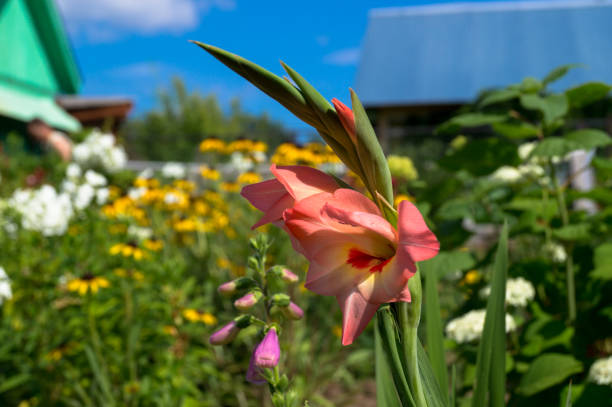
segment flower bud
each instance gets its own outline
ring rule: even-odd
[[[271,300],[272,304],[277,306],[280,307],[288,307],[290,303],[290,298],[288,295],[281,293],[277,293],[279,294],[274,294],[271,298]]]
[[[296,304],[292,302],[291,301],[287,307],[285,307],[281,308],[284,316],[288,318],[294,320],[298,320],[302,318],[304,314],[303,310]]]
[[[262,297],[262,293],[259,291],[253,291],[255,292],[250,292],[238,299],[234,301],[234,306],[239,310],[244,312],[250,309],[257,304]]]
[[[254,363],[256,367],[263,368],[272,368],[278,365],[280,354],[280,347],[276,330],[274,327],[269,329],[264,338],[254,350]]]
[[[237,335],[240,330],[235,321],[231,321],[220,329],[212,334],[209,339],[209,343],[212,345],[224,345],[232,341]]]
[[[257,385],[262,385],[266,383],[266,381],[263,376],[259,373],[258,369],[254,362],[255,358],[255,354],[254,351],[251,357],[249,364],[246,375],[246,380],[251,383]]]
[[[286,268],[283,268],[280,273],[282,280],[288,283],[295,283],[299,281],[299,277],[294,273],[290,270]]]
[[[241,277],[234,280],[221,284],[218,288],[218,292],[223,295],[229,296],[237,292],[238,290],[247,289],[255,285],[255,281],[253,279],[246,277]]]

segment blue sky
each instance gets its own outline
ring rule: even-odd
[[[293,128],[304,128],[303,124],[280,106],[187,40],[193,39],[216,45],[243,56],[278,74],[283,72],[278,62],[280,58],[303,75],[328,98],[337,97],[346,102],[348,98],[348,89],[353,83],[359,56],[359,47],[366,29],[368,10],[373,8],[453,2],[432,0],[400,1],[355,0],[351,1],[315,0],[304,2],[237,0],[56,0],[64,17],[84,79],[83,95],[119,95],[132,97],[136,104],[134,114],[141,114],[155,106],[157,90],[168,85],[174,75],[184,79],[190,90],[217,94],[223,106],[227,107],[232,98],[239,97],[247,111],[256,113],[265,112]]]

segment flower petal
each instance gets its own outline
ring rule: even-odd
[[[361,334],[375,314],[379,306],[377,305],[368,303],[365,299],[359,292],[354,290],[346,292],[342,295],[337,296],[338,302],[342,310],[343,317],[342,345],[349,345],[353,343],[354,339]]]
[[[312,195],[324,192],[332,192],[340,187],[337,183],[334,178],[320,171],[310,167],[304,166],[277,166],[273,163],[270,168],[271,171],[286,190],[297,202]]]
[[[400,262],[404,263],[408,260],[414,262],[424,261],[433,257],[438,253],[440,247],[438,241],[435,236],[427,226],[422,216],[416,207],[410,201],[402,201],[399,206],[398,226],[399,234],[398,256],[401,257]]]

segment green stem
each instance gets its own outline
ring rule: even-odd
[[[420,274],[417,268],[416,274],[409,280],[408,285],[411,296],[411,303],[402,302],[398,303],[399,313],[399,322],[404,351],[407,372],[410,388],[415,398],[417,407],[426,407],[427,405],[419,371],[418,360],[418,328],[420,321],[422,298],[422,290]]]
[[[576,320],[576,303],[575,284],[572,253],[572,250],[567,250],[566,271],[567,303],[568,301],[568,319],[571,324]],[[569,223],[569,216],[567,206],[565,200],[565,196],[563,188],[560,187],[555,167],[550,159],[549,163],[553,185],[556,195],[563,225],[568,227]]]

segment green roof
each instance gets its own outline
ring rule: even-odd
[[[81,85],[80,73],[65,31],[62,20],[52,0],[0,0],[0,46],[0,114],[19,120],[26,121],[35,117],[39,118],[58,128],[69,131],[79,130],[80,124],[55,104],[55,95],[60,94],[74,94],[78,92]]]

